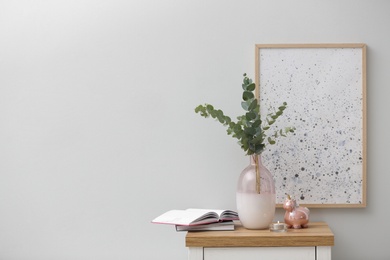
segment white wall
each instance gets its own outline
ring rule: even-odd
[[[193,110],[196,105],[206,102],[212,103],[234,117],[241,113],[240,103],[242,73],[254,76],[254,44],[262,43],[366,43],[368,47],[368,206],[364,209],[312,209],[312,221],[327,221],[335,234],[334,259],[387,259],[390,231],[387,221],[390,174],[388,165],[389,127],[390,72],[389,1],[313,0],[184,1],[58,0],[0,1],[0,259],[186,259],[187,253],[184,243],[184,233],[176,233],[173,227],[149,224],[152,219],[168,209],[194,207],[235,208],[235,181],[248,162],[237,144],[219,124],[199,117]]]

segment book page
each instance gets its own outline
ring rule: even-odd
[[[197,212],[200,214],[206,215],[212,217],[209,215],[216,213],[217,215],[220,220],[239,220],[238,213],[232,210],[228,210],[212,209],[199,209],[191,208],[186,210],[189,211]]]
[[[198,217],[193,218],[195,217],[188,216],[184,210],[171,210],[159,216],[152,221],[152,223],[170,224],[181,225],[187,225],[197,218]]]
[[[185,210],[188,212],[193,212],[193,213],[198,215],[199,216],[208,214],[212,214],[219,218],[224,211],[225,210],[215,209],[204,209],[190,208]]]
[[[170,224],[181,225],[202,224],[207,223],[218,222],[219,218],[218,214],[219,214],[224,210],[215,212],[205,209],[188,209],[186,210],[171,210],[161,215],[153,220],[152,223]]]

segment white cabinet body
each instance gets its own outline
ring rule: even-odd
[[[189,260],[233,260],[242,259],[240,260],[252,259],[281,260],[290,259],[291,260],[331,260],[331,247],[255,247],[211,248],[193,248],[189,247]]]

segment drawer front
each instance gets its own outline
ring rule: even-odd
[[[241,247],[239,248],[204,248],[204,260],[258,260],[299,260],[315,260],[315,247]]]

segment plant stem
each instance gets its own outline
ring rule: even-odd
[[[259,167],[258,156],[257,154],[253,155],[255,156],[255,160],[253,161],[255,161],[256,173],[256,191],[259,195],[260,193],[260,174]]]

